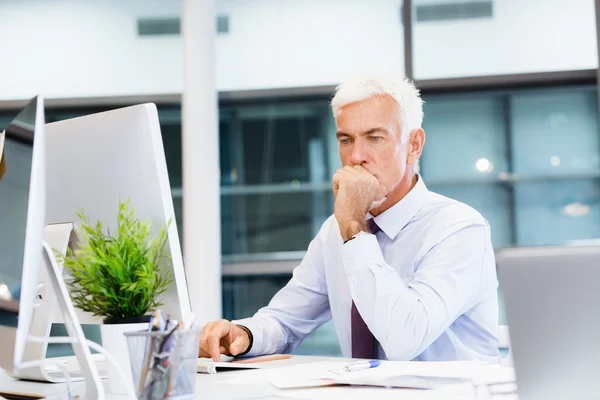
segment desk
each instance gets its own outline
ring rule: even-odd
[[[258,395],[263,397],[271,394],[275,394],[277,390],[269,384],[263,383],[257,383],[252,390],[246,385],[230,385],[218,383],[238,376],[242,376],[249,371],[232,371],[230,372],[220,372],[214,375],[202,374],[197,374],[196,393],[196,398],[206,400],[230,400],[256,397],[256,394],[265,393]],[[16,381],[7,376],[4,372],[0,372],[0,390],[8,391],[43,394],[49,397],[59,397],[63,398],[66,390],[65,384],[49,384],[34,382]],[[289,359],[269,362],[264,364],[265,368],[278,368],[276,367],[331,360],[336,360],[335,358],[323,357],[295,356]],[[85,390],[84,386],[82,382],[74,382],[72,386],[74,394],[79,395],[83,394]],[[106,392],[106,400],[114,400],[128,399],[123,395],[114,395]]]
[[[224,382],[236,377],[242,377],[250,371],[232,371],[228,372],[220,372],[214,375],[202,374],[197,374],[196,393],[195,399],[211,400],[266,399],[277,399],[281,400],[284,398],[278,396],[279,391],[267,382],[258,382],[251,384],[233,384]],[[65,384],[47,384],[34,382],[14,381],[3,373],[0,377],[0,389],[10,391],[44,394],[48,397],[64,399],[65,391]],[[268,362],[263,364],[266,369],[326,361],[339,361],[344,359],[328,357],[294,356],[290,359]],[[84,386],[82,382],[76,382],[72,384],[74,394],[81,395],[84,391]],[[129,400],[125,395],[115,395],[107,393],[106,400]],[[323,388],[332,394],[326,398],[337,398],[338,388]],[[413,391],[414,397],[421,400],[426,393],[422,391]],[[404,391],[397,394],[404,398],[413,398]],[[515,398],[517,396],[502,396],[503,400]],[[397,391],[399,389],[393,389],[388,392]],[[378,389],[385,391],[387,389]]]

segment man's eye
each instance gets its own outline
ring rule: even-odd
[[[380,142],[382,138],[383,137],[376,136],[372,136],[371,139],[374,142]]]
[[[341,144],[345,145],[350,143],[350,140],[348,139],[340,139],[340,144]]]

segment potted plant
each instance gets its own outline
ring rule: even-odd
[[[130,209],[130,200],[119,203],[116,232],[105,231],[101,220],[93,224],[83,210],[77,214],[82,226],[76,231],[79,239],[75,250],[69,249],[64,257],[60,257],[66,273],[65,281],[68,286],[73,303],[78,308],[102,319],[101,333],[103,345],[110,353],[126,365],[129,365],[128,351],[124,332],[147,328],[150,313],[162,306],[159,296],[165,292],[172,279],[171,271],[166,272],[160,267],[170,258],[165,250],[168,237],[166,228],[162,227],[157,235],[151,238],[151,224],[149,220],[142,221],[135,217],[135,209]],[[113,393],[124,393],[118,377],[111,376],[109,368],[108,390]]]

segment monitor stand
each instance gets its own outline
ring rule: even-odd
[[[32,316],[30,335],[37,337],[49,338],[53,322],[64,322],[58,302],[58,294],[51,283],[52,269],[42,266],[39,281],[36,292],[36,299]],[[51,255],[53,259],[56,250],[64,256],[69,245],[76,242],[74,227],[73,223],[49,224],[44,230],[44,239],[53,251]],[[43,365],[20,370],[15,376],[17,378],[44,382],[59,383],[65,382],[65,377],[58,371],[49,372]],[[23,357],[23,362],[34,361],[47,358],[48,342],[27,341]],[[83,380],[82,374],[78,371],[71,375],[71,381],[79,381]],[[62,266],[58,264],[58,269],[62,274]]]
[[[41,269],[41,277],[37,292],[37,297],[30,330],[30,336],[49,338],[53,317],[57,310],[61,311],[69,338],[75,338],[77,342],[72,344],[76,359],[79,365],[81,376],[72,378],[71,381],[84,379],[86,387],[85,400],[96,400],[104,398],[104,392],[99,373],[93,361],[80,323],[62,275],[62,270],[56,260],[54,248],[65,255],[68,244],[73,242],[74,228],[72,223],[49,225],[44,232],[44,240],[42,254],[43,265]],[[46,382],[64,382],[65,379],[48,373],[43,366],[15,371],[18,378]],[[38,343],[29,341],[26,347],[23,362],[34,361],[46,358],[47,343]]]
[[[50,338],[51,327],[58,311],[58,293],[52,286],[51,280],[52,268],[46,265],[45,259],[40,270],[39,281],[36,292],[36,299],[32,316],[30,331],[30,336]],[[48,225],[44,230],[44,239],[51,249],[55,249],[65,255],[74,226],[71,222],[62,224]],[[56,383],[62,383],[66,379],[60,374],[48,374],[44,366],[24,369],[19,371],[16,377],[31,380]],[[48,342],[37,342],[27,341],[23,357],[24,362],[34,361],[46,358]],[[75,376],[70,379],[74,381],[82,380],[82,376]],[[50,257],[54,260],[54,252]]]
[[[67,289],[66,285],[62,276],[62,272],[57,265],[53,250],[47,242],[43,243],[43,259],[49,274],[49,279],[54,291],[59,308],[62,312],[64,319],[67,332],[69,337],[76,339],[76,342],[72,344],[85,384],[85,400],[104,400],[104,390],[99,373],[92,359],[90,350]]]

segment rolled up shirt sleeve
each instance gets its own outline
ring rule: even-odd
[[[248,327],[252,333],[253,337],[252,349],[244,356],[253,356],[269,354],[290,353],[301,343],[306,336],[331,318],[326,282],[323,270],[321,237],[318,235],[311,243],[305,256],[299,266],[294,269],[293,275],[289,283],[276,294],[267,306],[259,310],[253,317],[234,321],[231,322]]]

